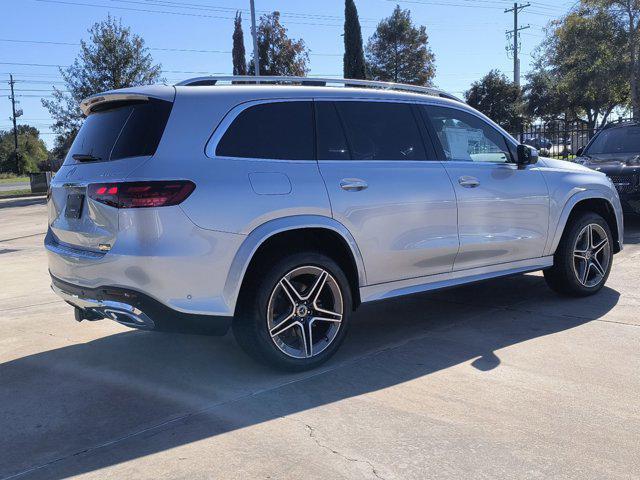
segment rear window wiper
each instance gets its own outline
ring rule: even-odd
[[[89,154],[77,153],[72,155],[73,159],[81,162],[85,162],[98,161],[103,160],[99,157]]]

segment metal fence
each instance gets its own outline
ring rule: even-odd
[[[522,143],[529,145],[539,150],[541,155],[550,157],[568,159],[575,157],[577,152],[580,148],[585,147],[592,137],[597,133],[598,129],[592,129],[584,122],[570,122],[563,120],[556,120],[554,121],[531,125],[523,129],[519,132],[513,135],[517,139]],[[629,120],[625,118],[619,118],[612,123],[622,122]]]

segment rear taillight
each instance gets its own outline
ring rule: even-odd
[[[193,182],[185,180],[178,180],[174,181],[152,181],[136,182],[102,183],[90,184],[87,188],[88,196],[95,201],[118,208],[138,208],[170,206],[180,204],[193,192],[196,186]]]

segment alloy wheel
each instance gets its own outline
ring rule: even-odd
[[[281,278],[272,291],[267,308],[267,328],[272,341],[283,353],[291,357],[301,359],[317,356],[333,343],[340,330],[344,312],[343,300],[339,285],[330,273],[322,268],[310,265],[297,268],[289,272]]]
[[[586,226],[581,230],[576,239],[573,252],[573,269],[577,279],[581,285],[590,288],[594,287],[600,284],[605,277],[608,270],[611,259],[611,246],[606,232],[603,227],[594,223]]]

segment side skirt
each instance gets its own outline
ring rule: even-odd
[[[449,272],[425,277],[421,277],[361,287],[360,292],[362,303],[433,290],[466,284],[498,277],[530,272],[544,269],[553,266],[553,256],[538,258],[464,270]]]

